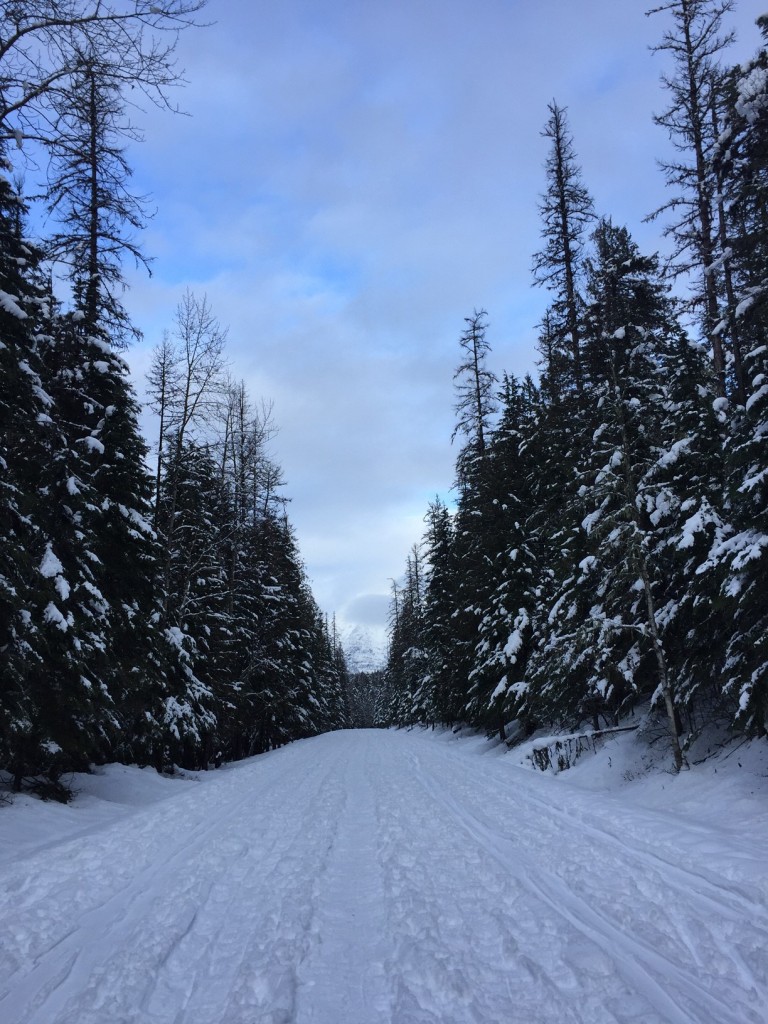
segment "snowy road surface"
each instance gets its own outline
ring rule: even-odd
[[[0,1020],[5,1024],[525,1024],[764,1024],[768,1019],[768,892],[765,845],[748,835],[669,811],[631,807],[618,796],[600,796],[509,765],[506,758],[483,757],[429,733],[349,731],[307,740],[196,782],[173,783],[173,796],[50,844],[39,840],[24,856],[6,857],[0,872]]]

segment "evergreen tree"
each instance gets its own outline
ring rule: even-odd
[[[131,172],[121,144],[122,139],[136,140],[138,135],[127,119],[119,83],[108,63],[91,53],[84,55],[68,89],[57,92],[53,101],[57,127],[48,172],[47,207],[58,219],[58,229],[48,245],[50,257],[66,266],[73,285],[75,304],[90,332],[99,329],[116,346],[137,334],[120,299],[119,292],[124,286],[122,267],[126,256],[148,268],[148,262],[132,235],[145,226],[147,201],[128,190]]]
[[[401,588],[393,580],[393,596],[390,617],[390,639],[386,672],[389,703],[387,710],[387,721],[401,726],[431,720],[434,710],[432,681],[429,677],[424,641],[423,577],[422,558],[417,545],[408,557],[404,584]]]
[[[128,191],[130,170],[120,147],[121,137],[136,137],[125,120],[119,78],[109,60],[91,53],[81,56],[77,69],[51,99],[58,132],[52,144],[47,203],[58,219],[58,230],[49,246],[49,254],[66,268],[72,287],[74,311],[54,321],[46,357],[46,367],[68,450],[79,458],[78,488],[89,496],[77,527],[80,538],[86,538],[91,580],[86,580],[88,592],[100,602],[103,636],[92,644],[95,650],[109,653],[98,679],[115,706],[112,749],[128,757],[148,758],[161,739],[162,727],[157,717],[164,685],[156,618],[159,553],[150,524],[150,484],[144,465],[147,450],[138,429],[138,406],[128,376],[128,367],[114,350],[136,333],[120,301],[123,257],[146,263],[130,232],[142,226],[142,202]]]
[[[552,612],[548,655],[538,669],[543,693],[560,706],[574,725],[591,714],[597,728],[600,714],[613,723],[640,697],[653,693],[665,706],[676,769],[684,764],[678,736],[680,726],[677,683],[664,632],[676,615],[675,588],[658,534],[660,520],[674,534],[673,508],[679,516],[683,503],[666,480],[653,476],[682,447],[694,445],[694,438],[681,438],[673,414],[674,355],[681,335],[658,275],[657,262],[641,257],[626,231],[603,221],[595,233],[595,254],[589,274],[591,339],[588,347],[592,368],[590,394],[600,414],[590,450],[585,449],[577,507],[583,515],[582,526],[587,542],[584,555],[562,582]],[[553,659],[562,660],[560,673]]]
[[[594,217],[592,199],[582,181],[581,171],[577,162],[565,109],[553,101],[548,105],[549,117],[541,135],[550,141],[550,151],[545,165],[546,185],[539,207],[542,224],[543,248],[533,256],[534,281],[554,292],[555,300],[549,315],[548,333],[549,347],[547,371],[551,379],[565,383],[564,368],[569,367],[567,383],[581,393],[582,387],[579,275],[584,251],[585,231]]]
[[[768,218],[765,211],[768,194],[768,89],[766,85],[768,18],[758,19],[764,45],[752,61],[731,75],[727,121],[716,156],[723,180],[736,274],[738,303],[734,313],[745,347],[746,402],[743,417],[731,420],[731,433],[727,447],[727,479],[730,502],[728,521],[732,531],[723,530],[712,547],[708,567],[721,581],[721,599],[730,629],[726,639],[723,671],[725,692],[732,702],[736,726],[752,734],[764,735],[768,727],[768,651],[765,640],[768,630],[763,596],[768,548],[768,463],[765,452],[765,438],[768,433],[768,360],[766,341],[768,334],[768,276],[765,269],[768,250]]]
[[[700,313],[703,332],[711,348],[718,393],[726,394],[727,366],[723,338],[728,328],[735,379],[733,393],[743,403],[745,386],[739,328],[733,317],[733,288],[730,254],[719,182],[713,158],[721,128],[724,76],[719,57],[732,42],[734,33],[723,31],[723,18],[733,10],[733,0],[669,0],[648,14],[671,13],[672,25],[654,50],[671,55],[673,72],[661,78],[671,100],[667,109],[653,120],[666,130],[679,157],[661,163],[672,197],[651,218],[670,212],[674,218],[664,231],[674,242],[672,261],[675,274],[693,275],[696,282],[692,305]]]
[[[51,535],[39,513],[62,497],[50,492],[47,470],[65,446],[55,422],[54,400],[44,387],[44,369],[40,354],[44,331],[51,318],[50,298],[41,287],[35,272],[41,255],[23,236],[25,206],[8,178],[9,164],[2,156],[0,182],[0,308],[0,519],[2,534],[0,545],[0,714],[0,755],[12,774],[15,789],[20,789],[24,778],[47,772],[54,781],[72,758],[77,762],[94,738],[94,719],[99,717],[91,706],[87,687],[80,686],[67,707],[59,675],[74,668],[78,641],[67,605],[72,588],[57,552],[59,538]],[[77,714],[73,737],[67,712]],[[49,685],[48,673],[51,669],[57,674]]]
[[[462,350],[462,360],[454,373],[457,421],[452,436],[453,441],[459,434],[466,440],[457,460],[457,475],[459,487],[463,487],[486,456],[488,435],[491,421],[496,408],[493,389],[498,380],[486,364],[490,348],[486,338],[487,326],[487,313],[482,310],[465,319],[467,327],[460,337],[459,343]]]
[[[486,336],[486,313],[482,311],[466,319],[467,327],[459,341],[464,356],[454,375],[457,398],[456,407],[457,421],[453,436],[463,435],[464,443],[456,459],[457,484],[459,493],[453,527],[452,555],[454,578],[454,608],[452,618],[452,646],[450,656],[454,678],[454,691],[462,694],[461,705],[452,711],[457,719],[466,719],[470,674],[473,668],[482,610],[494,583],[493,572],[496,554],[499,514],[489,448],[492,421],[497,411],[495,388],[498,378],[486,367],[490,348]]]
[[[454,641],[454,620],[458,589],[455,561],[453,522],[448,507],[437,497],[430,503],[426,517],[427,527],[424,540],[424,609],[423,642],[426,655],[425,673],[419,696],[419,703],[427,722],[453,723],[459,717],[464,691],[453,655]]]
[[[488,537],[488,548],[493,554],[489,568],[492,582],[481,614],[473,667],[470,673],[471,688],[467,711],[470,722],[497,732],[502,740],[506,738],[506,722],[515,717],[518,691],[524,686],[531,637],[536,571],[536,552],[530,522],[533,506],[531,489],[533,469],[531,440],[538,401],[536,389],[529,377],[522,386],[512,377],[505,375],[500,398],[502,406],[500,421],[493,433],[489,449],[489,476],[496,490],[492,501],[498,513],[493,524],[495,537]]]

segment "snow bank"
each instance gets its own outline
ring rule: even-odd
[[[98,831],[133,812],[176,796],[187,789],[189,783],[200,780],[194,773],[182,772],[172,777],[159,775],[154,769],[118,764],[111,764],[94,769],[93,774],[74,773],[62,780],[72,787],[75,797],[69,805],[42,801],[26,794],[13,795],[10,806],[0,807],[0,862],[12,860],[21,854],[30,854],[72,838]],[[9,791],[6,784],[2,789]]]

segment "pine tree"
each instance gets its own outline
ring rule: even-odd
[[[45,361],[68,449],[79,456],[79,490],[90,495],[79,525],[90,562],[89,592],[100,600],[103,637],[92,646],[106,653],[98,681],[113,702],[112,753],[146,759],[161,740],[162,726],[156,716],[162,703],[164,668],[160,665],[156,614],[159,553],[151,528],[150,485],[144,466],[147,451],[138,428],[139,411],[125,363],[115,351],[136,333],[120,300],[124,257],[147,263],[131,233],[143,225],[143,203],[129,191],[130,170],[120,146],[121,139],[136,136],[125,120],[120,77],[107,57],[82,54],[77,69],[51,100],[58,133],[51,145],[47,204],[58,220],[58,229],[49,246],[49,255],[67,271],[72,288],[74,310],[54,322]]]
[[[257,633],[245,679],[252,706],[253,752],[271,749],[297,738],[314,734],[310,697],[313,687],[313,670],[308,650],[310,638],[317,626],[317,610],[307,588],[292,529],[284,514],[270,508],[261,521],[258,533],[259,553],[263,573]]]
[[[556,601],[548,617],[552,625],[544,674],[539,670],[543,693],[564,709],[573,725],[591,714],[597,728],[600,714],[613,724],[640,697],[652,693],[664,704],[676,770],[685,764],[678,736],[680,727],[677,682],[663,631],[675,613],[656,530],[660,517],[669,517],[674,496],[668,487],[653,486],[652,475],[661,457],[692,441],[678,438],[676,424],[670,422],[672,357],[681,333],[658,275],[657,261],[642,258],[626,231],[603,220],[595,233],[595,256],[590,265],[590,395],[599,413],[590,448],[584,450],[576,508],[581,511],[586,544],[584,555],[560,585]],[[558,674],[552,657],[560,658],[563,666]]]
[[[453,651],[455,630],[453,619],[457,597],[457,582],[454,557],[454,532],[450,511],[437,496],[430,504],[425,519],[427,527],[424,539],[424,597],[422,642],[426,654],[423,679],[418,696],[418,702],[423,711],[425,721],[451,723],[459,717],[464,688],[457,675]]]
[[[585,231],[594,217],[592,199],[582,181],[581,171],[577,162],[565,109],[553,101],[548,105],[549,117],[541,135],[552,143],[545,166],[546,186],[539,207],[542,224],[543,247],[533,258],[534,281],[554,292],[555,301],[549,315],[548,337],[550,341],[547,371],[551,379],[565,384],[563,368],[569,366],[568,384],[580,393],[582,389],[581,344],[579,276],[584,249]]]
[[[730,420],[731,432],[727,447],[727,477],[730,502],[728,521],[731,531],[723,530],[713,545],[707,568],[721,581],[721,602],[730,627],[723,665],[724,691],[732,702],[735,725],[751,734],[764,735],[768,727],[768,626],[763,595],[768,551],[768,461],[765,454],[765,438],[768,431],[768,358],[766,344],[768,333],[768,276],[765,271],[768,248],[768,221],[765,202],[768,197],[768,89],[766,85],[768,18],[758,19],[764,42],[754,60],[731,74],[727,120],[716,155],[728,204],[729,243],[733,249],[738,303],[734,314],[745,346],[746,399],[743,417]]]
[[[26,774],[36,774],[46,761],[46,749],[55,741],[44,734],[39,724],[40,696],[32,681],[31,670],[44,663],[45,651],[42,623],[35,620],[34,606],[44,599],[53,600],[57,591],[48,585],[56,576],[36,576],[47,549],[32,515],[40,465],[44,465],[53,424],[49,412],[53,402],[43,387],[36,337],[43,297],[33,278],[39,254],[23,237],[24,206],[9,178],[11,168],[3,152],[0,167],[0,319],[3,334],[0,346],[0,651],[2,686],[0,690],[0,756],[13,774],[15,789],[19,789]]]
[[[471,688],[467,710],[470,721],[506,738],[506,723],[516,716],[517,694],[524,685],[531,635],[537,560],[530,524],[532,508],[532,450],[530,445],[538,401],[536,389],[529,377],[522,386],[512,377],[505,375],[500,397],[502,408],[500,420],[492,435],[489,448],[489,476],[495,486],[492,501],[498,513],[492,524],[494,536],[487,537],[487,550],[494,553],[489,567],[492,583],[481,611],[473,668],[470,673]]]
[[[452,441],[460,435],[466,440],[457,460],[457,475],[459,487],[463,487],[486,456],[488,435],[492,418],[495,411],[494,387],[498,380],[486,365],[490,347],[486,338],[487,326],[487,312],[475,310],[472,316],[465,318],[466,328],[462,334],[459,343],[462,350],[462,360],[454,373],[456,400],[455,408],[457,419],[452,436]]]
[[[1,598],[6,612],[0,645],[4,664],[2,754],[19,789],[24,779],[47,774],[50,794],[62,798],[67,792],[57,781],[64,770],[82,766],[105,749],[108,712],[95,662],[102,660],[104,603],[94,584],[83,520],[91,491],[82,482],[83,453],[72,449],[59,421],[61,411],[48,388],[49,376],[43,355],[49,349],[55,316],[50,295],[35,275],[40,253],[23,238],[24,206],[6,178],[0,179],[0,261],[3,331],[0,364],[4,400],[0,403],[3,477],[2,498],[3,545]]]
[[[728,366],[722,337],[728,327],[735,378],[733,393],[743,403],[745,386],[739,330],[732,314],[733,286],[724,210],[713,158],[720,131],[725,76],[718,59],[733,40],[733,33],[723,31],[723,18],[733,10],[733,0],[668,0],[648,14],[669,13],[672,17],[672,28],[666,31],[654,51],[671,54],[673,73],[661,77],[671,100],[667,109],[653,120],[666,130],[679,157],[661,164],[672,197],[652,215],[652,219],[668,212],[675,218],[664,230],[675,246],[672,258],[674,274],[694,275],[695,287],[691,305],[700,312],[703,333],[711,348],[718,393],[725,396]]]
[[[48,244],[49,258],[65,266],[73,286],[76,307],[90,332],[99,329],[117,347],[137,335],[118,294],[124,288],[123,267],[126,257],[148,268],[149,262],[132,236],[145,226],[148,201],[129,190],[131,171],[120,142],[139,138],[127,118],[119,81],[109,64],[93,54],[84,55],[68,89],[55,93],[56,134],[52,144],[45,204],[58,221],[58,229]]]
[[[490,348],[486,336],[487,325],[485,311],[466,318],[467,328],[459,340],[464,357],[454,373],[457,421],[453,436],[461,435],[465,441],[456,458],[457,485],[459,492],[453,530],[452,553],[454,577],[454,598],[451,659],[455,691],[462,693],[461,705],[452,711],[457,719],[466,719],[468,694],[483,607],[494,585],[493,566],[496,554],[499,507],[493,502],[496,496],[489,450],[492,423],[497,411],[495,388],[498,378],[486,367]]]
[[[386,670],[386,683],[389,703],[386,712],[387,723],[403,726],[426,721],[434,721],[434,681],[430,676],[425,641],[424,590],[424,564],[419,546],[415,544],[407,559],[405,577],[402,587],[392,580],[392,598],[389,627],[389,646]]]

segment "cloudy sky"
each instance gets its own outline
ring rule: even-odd
[[[177,99],[190,116],[144,115],[145,143],[131,151],[137,190],[151,193],[158,211],[144,237],[145,251],[155,259],[152,279],[136,274],[126,303],[146,339],[128,353],[140,394],[150,354],[187,286],[207,298],[228,330],[232,373],[245,380],[252,395],[271,399],[278,430],[272,449],[286,476],[292,518],[317,600],[346,626],[363,625],[381,638],[390,578],[401,575],[410,546],[421,536],[427,503],[437,492],[446,497],[453,479],[453,374],[464,317],[478,307],[488,309],[494,370],[535,372],[535,327],[548,300],[531,282],[531,255],[539,246],[537,205],[547,148],[540,134],[552,98],[566,106],[579,159],[598,211],[628,225],[644,250],[659,248],[659,227],[641,220],[663,201],[664,185],[655,164],[667,144],[651,118],[665,103],[658,81],[664,60],[648,51],[666,26],[665,15],[646,17],[643,0],[208,0],[209,27],[184,34],[178,50],[188,83]],[[732,61],[750,56],[760,40],[754,22],[766,0],[739,0],[732,22],[739,35]]]

